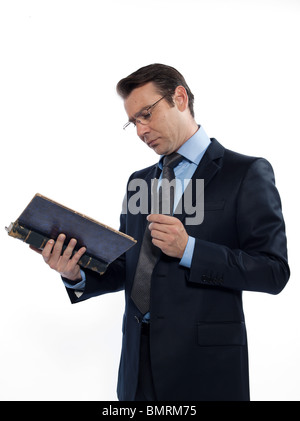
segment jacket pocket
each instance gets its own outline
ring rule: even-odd
[[[241,346],[246,345],[246,331],[245,324],[242,320],[241,322],[201,322],[197,323],[197,339],[198,345],[203,347],[214,346]]]

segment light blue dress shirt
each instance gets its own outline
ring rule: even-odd
[[[175,178],[183,183],[183,188],[186,184],[183,180],[191,179],[205,152],[211,141],[203,129],[200,125],[197,132],[181,146],[177,152],[185,158],[174,168]],[[188,268],[191,266],[195,242],[195,238],[190,236],[189,236],[187,245],[183,256],[179,263],[179,264]],[[74,285],[71,284],[64,280],[64,283],[66,287],[80,291],[84,290],[86,279],[84,271],[81,270],[82,281]],[[174,209],[176,209],[184,189],[178,189],[175,193],[174,204]],[[162,164],[163,156],[161,156],[158,166],[162,169]]]

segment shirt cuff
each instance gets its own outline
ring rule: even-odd
[[[75,284],[72,284],[67,281],[67,279],[63,279],[63,282],[66,287],[72,289],[83,291],[85,287],[86,280],[86,276],[84,271],[82,270],[80,270],[80,275],[81,273],[82,280]]]
[[[189,236],[187,244],[183,255],[181,260],[179,264],[188,268],[192,267],[191,266],[192,259],[195,245],[195,238],[190,236]]]

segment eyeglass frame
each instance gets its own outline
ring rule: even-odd
[[[140,117],[143,112],[147,112],[149,116],[149,118],[150,120],[152,116],[152,112],[149,111],[152,109],[157,105],[160,101],[166,97],[166,95],[165,95],[159,99],[151,105],[147,107],[145,107],[134,116],[136,116],[134,120],[133,121],[129,121],[123,126],[123,130],[124,130],[131,124],[133,124],[135,128],[137,122],[138,123],[144,125],[148,123],[143,123],[137,118]]]

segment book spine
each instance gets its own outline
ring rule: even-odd
[[[16,238],[20,240],[37,248],[42,250],[50,239],[43,235],[27,228],[23,226],[19,225],[18,221],[11,224],[7,230],[9,236]],[[99,273],[103,274],[107,268],[108,264],[88,255],[85,253],[81,258],[78,263],[82,268],[86,268]],[[63,246],[63,251],[65,250],[66,246]]]

